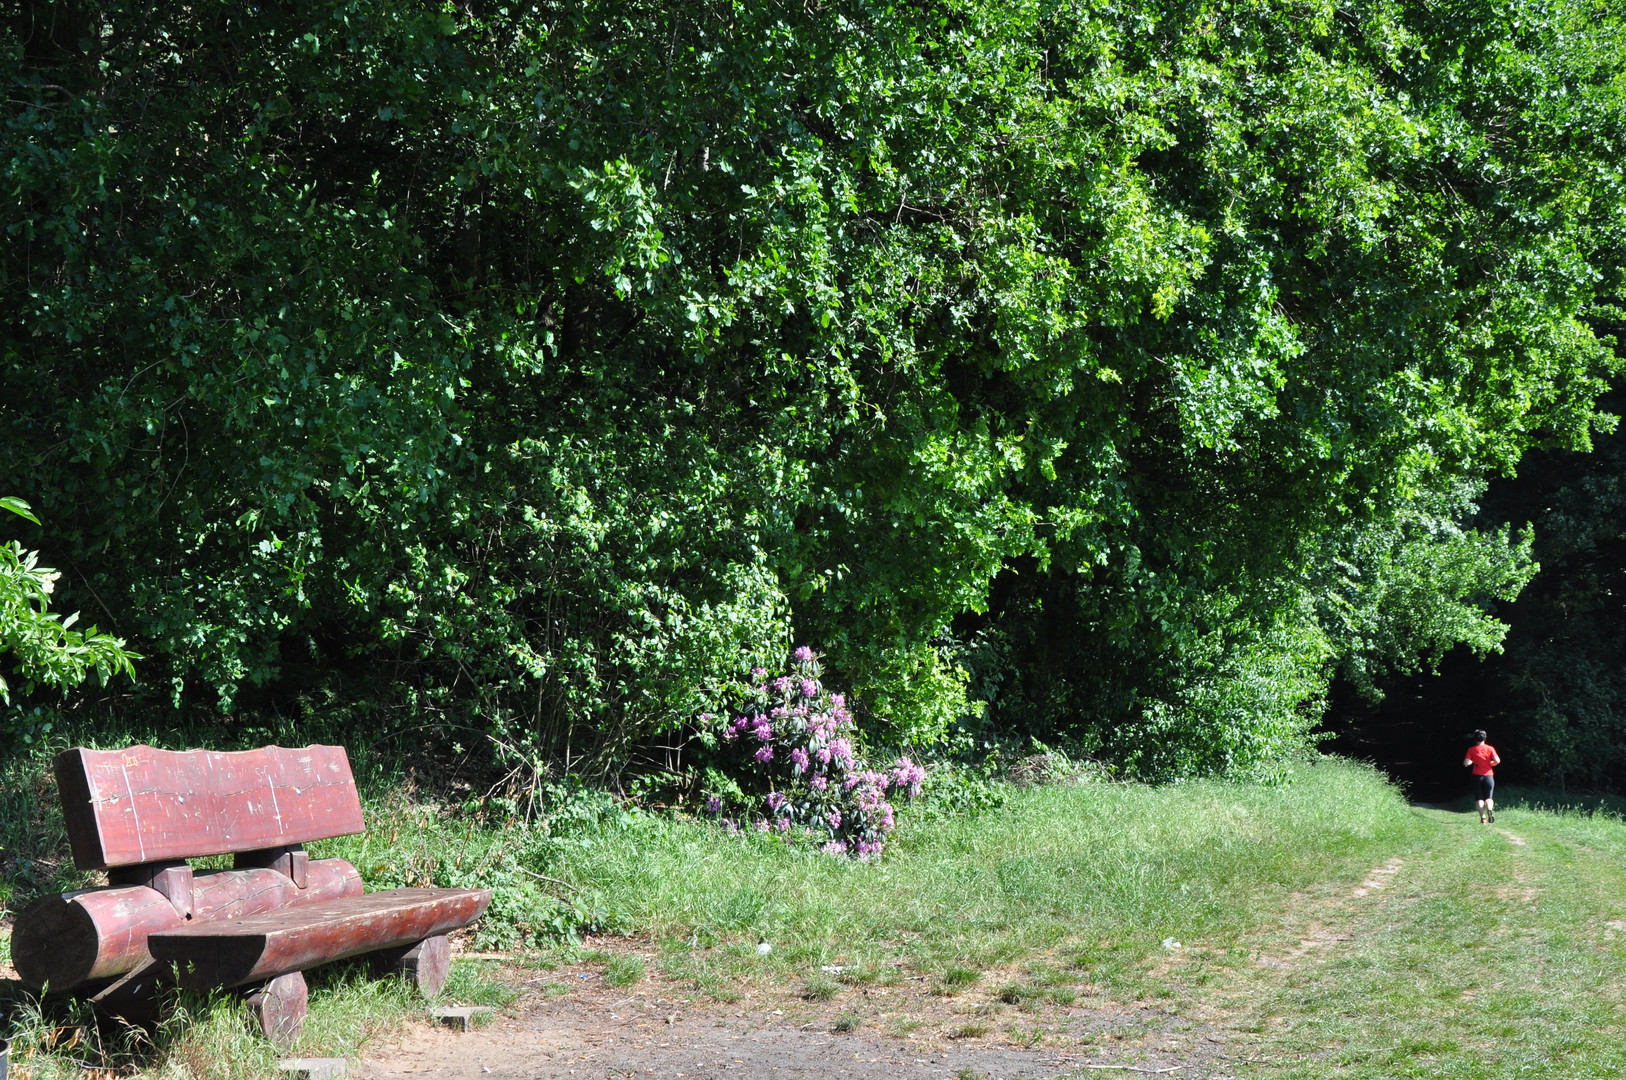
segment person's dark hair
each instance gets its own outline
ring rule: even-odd
[[[1483,730],[1476,730],[1472,732],[1470,737],[1471,741],[1477,744],[1487,741],[1487,733]]]

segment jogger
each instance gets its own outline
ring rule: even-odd
[[[1462,765],[1471,767],[1476,785],[1477,802],[1481,823],[1494,822],[1494,766],[1499,765],[1501,760],[1495,749],[1486,742],[1487,734],[1482,730],[1475,730],[1472,735],[1474,743],[1467,751]]]

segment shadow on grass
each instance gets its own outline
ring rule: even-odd
[[[301,746],[314,742],[346,744],[369,821],[392,835],[406,820],[419,821],[418,800],[430,800],[420,814],[437,825],[435,846],[426,846],[422,830],[402,829],[415,858],[432,866],[441,853],[474,833],[476,821],[448,813],[474,786],[454,762],[433,762],[425,755],[409,756],[399,739],[377,738],[335,725],[290,723],[281,729],[159,726],[127,721],[75,727],[63,724],[42,743],[0,755],[0,916],[0,966],[10,962],[9,918],[38,897],[106,884],[104,874],[78,870],[70,852],[50,762],[55,753],[72,745],[111,748],[143,743],[166,749],[242,750],[270,744]],[[37,995],[16,979],[0,979],[0,1038],[12,1036],[11,1066],[34,1080],[172,1070],[196,1080],[243,1080],[275,1076],[278,1051],[254,1032],[238,992],[162,992],[144,1021],[130,1021],[98,1011],[86,1000],[64,994]],[[307,973],[311,997],[306,1029],[294,1050],[317,1056],[351,1055],[376,1036],[393,1030],[426,1005],[398,977],[372,978],[363,959],[326,965]],[[443,1000],[504,1006],[514,996],[506,986],[481,974],[478,966],[455,963]],[[386,843],[371,861],[392,866],[408,858]],[[229,865],[229,856],[193,860],[195,866]],[[378,813],[391,808],[401,811],[392,817]]]
[[[431,1005],[397,975],[378,976],[364,957],[321,966],[307,972],[311,1003],[303,1030],[291,1046],[277,1047],[260,1036],[237,990],[188,991],[163,988],[131,1018],[106,1013],[83,999],[61,994],[36,995],[17,980],[0,980],[0,1005],[12,1043],[12,1062],[37,1080],[97,1073],[131,1074],[174,1066],[197,1080],[246,1080],[277,1075],[276,1062],[281,1056],[352,1056]],[[506,1006],[518,996],[512,988],[483,975],[474,964],[454,963],[450,980],[437,1001]]]
[[[1603,792],[1567,792],[1549,788],[1535,787],[1498,786],[1496,790],[1496,805],[1498,809],[1518,809],[1626,818],[1626,797]]]
[[[1495,806],[1498,811],[1521,810],[1589,816],[1598,815],[1626,820],[1626,797],[1605,792],[1589,791],[1563,791],[1556,789],[1530,786],[1498,785],[1495,790]],[[1477,813],[1477,802],[1470,794],[1445,802],[1413,802],[1414,806],[1470,815]]]

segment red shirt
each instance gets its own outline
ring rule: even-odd
[[[1473,763],[1472,771],[1474,776],[1493,776],[1493,763],[1497,761],[1500,757],[1489,743],[1482,743],[1468,749],[1465,758]]]

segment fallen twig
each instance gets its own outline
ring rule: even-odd
[[[1143,1068],[1130,1065],[1114,1064],[1082,1064],[1078,1068],[1094,1070],[1117,1070],[1148,1074],[1165,1074],[1177,1071],[1186,1067],[1177,1065],[1172,1067],[1152,1069]]]
[[[539,880],[557,885],[573,892],[579,892],[580,888],[562,880],[538,873],[520,865],[518,868],[522,872]]]

